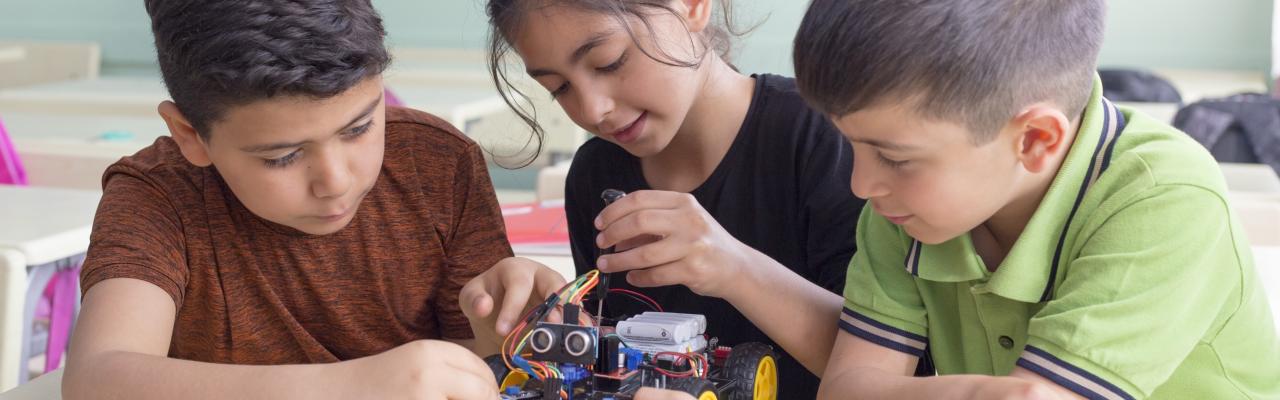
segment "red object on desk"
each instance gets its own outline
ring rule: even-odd
[[[569,238],[563,200],[541,202],[506,204],[501,207],[509,242],[517,254],[553,255],[569,255]]]

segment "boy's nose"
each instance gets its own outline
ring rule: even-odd
[[[857,197],[864,199],[870,199],[884,197],[890,193],[888,186],[882,183],[877,177],[872,174],[866,173],[866,168],[858,168],[856,165],[851,176],[850,187],[853,194]]]
[[[313,171],[313,177],[311,188],[313,195],[319,198],[333,198],[340,197],[348,192],[352,183],[352,175],[348,169],[346,163],[330,151],[330,155],[319,162],[312,165]]]

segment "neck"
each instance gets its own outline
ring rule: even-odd
[[[718,56],[708,54],[708,58],[702,67],[705,71],[699,83],[700,88],[684,121],[666,148],[662,152],[640,160],[647,181],[654,189],[690,192],[705,181],[720,163],[739,132],[751,102],[754,89],[754,80],[734,70]]]
[[[1073,124],[1070,134],[1061,146],[1062,150],[1056,155],[1049,165],[1040,172],[1028,174],[1024,182],[1024,189],[1017,191],[1014,198],[985,222],[981,227],[986,230],[993,242],[995,252],[991,258],[984,254],[984,259],[989,259],[988,267],[994,269],[1012,249],[1039,207],[1060,170],[1074,143],[1079,125],[1078,121]]]

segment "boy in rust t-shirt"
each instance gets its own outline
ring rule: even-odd
[[[85,295],[63,382],[65,398],[491,398],[497,392],[491,371],[469,349],[473,332],[458,303],[458,293],[468,281],[500,280],[501,261],[512,255],[480,148],[449,125],[427,113],[384,106],[381,74],[389,62],[381,22],[369,2],[335,0],[218,2],[198,0],[147,0],[151,17],[161,71],[173,100],[162,103],[158,110],[172,134],[108,168],[81,282]]]

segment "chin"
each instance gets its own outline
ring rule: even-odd
[[[947,242],[961,235],[960,234],[941,232],[934,230],[929,230],[913,229],[909,227],[905,227],[904,229],[909,236],[923,244],[931,245],[935,245]]]

